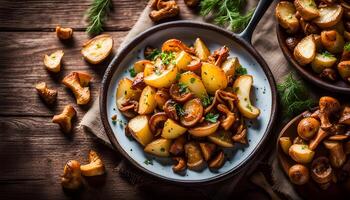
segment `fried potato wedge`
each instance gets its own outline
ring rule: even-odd
[[[286,32],[293,33],[294,33],[298,31],[300,26],[299,24],[299,20],[295,17],[296,10],[292,2],[282,1],[278,3],[275,10],[275,15],[280,25],[288,31]]]
[[[304,66],[312,62],[314,59],[316,55],[316,45],[315,40],[313,35],[309,35],[301,40],[297,45],[294,50],[294,56],[296,60],[299,64]]]
[[[88,41],[83,44],[83,48],[81,52],[83,56],[88,62],[92,64],[96,64],[100,63],[106,59],[112,51],[113,45],[113,40],[111,36],[107,34],[103,34],[98,36],[97,36]]]
[[[45,55],[44,58],[44,64],[47,70],[48,70],[55,73],[60,72],[61,66],[61,61],[64,55],[64,52],[62,50],[58,50],[56,51],[50,55]]]
[[[138,115],[130,120],[128,124],[128,128],[131,134],[141,145],[145,146],[151,142],[153,138],[153,135],[150,129],[149,124],[149,120],[147,116],[145,115]]]
[[[210,56],[210,51],[205,44],[200,38],[198,38],[195,40],[194,47],[196,55],[201,59],[199,60],[206,61],[207,61],[209,56]]]
[[[323,53],[324,54],[317,53],[314,59],[311,64],[312,69],[317,73],[320,73],[326,68],[332,67],[336,62],[337,60],[337,58],[331,54]]]
[[[296,9],[300,15],[304,20],[310,20],[315,18],[319,16],[320,16],[320,12],[318,9],[316,4],[314,0],[295,0],[294,3]]]
[[[202,66],[201,71],[201,75],[203,83],[208,93],[213,94],[214,94],[217,90],[226,88],[228,83],[228,80],[226,75],[224,71],[219,67],[210,63],[203,63]]]
[[[313,22],[317,24],[319,27],[324,29],[327,28],[334,26],[342,19],[343,11],[343,9],[341,5],[331,5],[333,6],[329,6],[321,8],[320,7],[319,14],[320,14],[318,18],[314,19]]]
[[[172,142],[170,139],[160,138],[158,139],[157,139],[148,144],[144,149],[144,151],[150,154],[161,157],[167,157],[170,155],[169,150]]]

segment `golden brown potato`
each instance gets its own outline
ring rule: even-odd
[[[308,146],[307,145],[299,144],[293,144],[289,149],[289,154],[292,159],[298,163],[306,164],[307,163],[311,162],[315,153],[314,151],[310,150]]]
[[[295,15],[296,11],[296,10],[294,6],[291,2],[286,1],[282,1],[278,3],[275,10],[275,15],[279,23],[287,32],[292,33],[296,33],[299,29],[299,22]]]
[[[188,53],[184,51],[182,51],[176,56],[175,63],[175,64],[179,71],[187,71],[187,66],[191,63],[192,59],[191,55]]]
[[[181,83],[187,86],[190,91],[195,94],[195,96],[201,99],[202,99],[207,96],[208,96],[206,89],[200,77],[193,72],[189,71],[188,72],[182,73],[179,80],[179,83]]]
[[[138,113],[142,115],[145,114],[149,114],[153,112],[157,105],[155,99],[156,90],[153,88],[149,86],[146,86],[143,90],[140,97],[139,102],[139,106]]]
[[[176,76],[178,72],[177,68],[175,65],[171,64],[169,64],[165,70],[161,72],[157,73],[158,72],[154,72],[151,74],[146,76],[146,73],[144,80],[147,85],[157,88],[169,88],[176,80]]]
[[[343,36],[338,33],[338,32],[334,30],[329,30],[331,31],[322,31],[321,34],[321,42],[323,47],[328,51],[332,53],[340,53],[343,51],[344,45],[345,44]]]
[[[297,129],[298,136],[307,141],[313,138],[318,131],[318,130],[320,127],[320,122],[314,118],[310,117],[309,117],[302,119],[299,123]]]
[[[299,164],[294,164],[289,170],[288,174],[291,181],[293,183],[297,185],[302,185],[308,182],[310,178],[310,176],[308,168],[303,165]]]
[[[225,61],[223,63],[221,66],[221,67],[228,78],[229,77],[233,77],[235,74],[236,69],[241,66],[241,65],[238,58],[236,57],[231,57],[233,58],[229,58]]]
[[[149,120],[147,116],[145,115],[138,115],[130,120],[128,124],[128,128],[131,134],[141,145],[145,146],[151,142],[153,138],[153,135],[150,129],[149,124]]]
[[[186,128],[181,126],[171,119],[166,119],[168,120],[164,123],[164,127],[162,131],[162,137],[168,139],[174,139],[184,134],[187,130]]]
[[[323,28],[323,29],[331,27],[337,24],[341,19],[343,14],[343,7],[337,4],[333,4],[335,5],[320,8],[319,11],[319,17],[316,18],[312,21],[315,23],[321,28]]]
[[[257,118],[260,114],[260,110],[252,105],[251,101],[250,100],[250,94],[251,88],[253,84],[253,77],[250,75],[240,75],[235,81],[233,85],[233,88],[235,88],[236,93],[239,100],[238,104],[238,108],[242,115],[247,118],[252,119],[253,119]]]
[[[317,53],[314,59],[311,64],[312,69],[317,73],[321,73],[325,68],[329,68],[333,66],[337,61],[337,58],[333,55],[327,52],[325,52],[321,54],[319,53]]]
[[[281,148],[285,154],[286,153],[288,156],[290,146],[292,145],[292,141],[291,141],[290,137],[280,137],[279,141]]]
[[[169,151],[171,144],[172,141],[170,139],[160,138],[159,138],[146,145],[146,146],[144,149],[144,151],[150,154],[161,157],[167,157],[170,155]]]
[[[44,64],[47,70],[48,70],[55,73],[60,72],[61,66],[61,61],[64,55],[64,52],[62,50],[58,50],[56,51],[50,55],[45,55],[44,58]]]
[[[113,45],[113,40],[111,36],[107,34],[102,34],[91,39],[83,44],[83,48],[81,52],[83,56],[88,62],[92,64],[96,64],[100,63],[106,59],[112,51]]]
[[[337,67],[338,71],[340,75],[345,81],[350,82],[350,61],[343,61],[339,63]]]
[[[132,89],[132,82],[131,80],[127,78],[124,78],[119,81],[118,86],[116,92],[116,103],[117,107],[122,113],[128,117],[132,117],[134,114],[130,114],[130,110],[132,113],[136,112],[138,108],[136,107],[131,107],[129,106],[132,105],[137,106],[134,104],[127,103],[133,101],[138,102],[140,97],[141,91],[142,90],[136,90]],[[127,106],[130,107],[126,110]]]
[[[141,60],[136,62],[135,62],[133,67],[136,73],[144,72],[144,71],[146,67],[146,66],[150,66],[153,70],[153,63],[151,61],[147,60]]]
[[[195,40],[194,47],[196,55],[200,58],[200,60],[204,61],[208,61],[207,60],[210,55],[210,51],[205,44],[200,38],[198,38]]]
[[[228,83],[228,81],[227,76],[226,76],[224,71],[219,67],[215,65],[208,63],[203,63],[202,66],[201,71],[201,75],[203,83],[208,93],[213,94],[217,91],[217,90],[226,88]]]
[[[230,131],[220,130],[219,130],[214,133],[208,136],[208,139],[215,144],[219,146],[229,148],[234,146],[234,144],[231,138],[232,138],[232,134]]]
[[[294,53],[293,53],[296,60],[300,65],[306,65],[310,63],[314,60],[316,53],[316,44],[313,35],[309,35],[301,40],[297,45],[294,50]]]
[[[296,9],[302,18],[306,20],[310,20],[315,18],[319,16],[320,15],[320,11],[319,11],[315,2],[313,1],[315,0],[295,0],[294,3]]]

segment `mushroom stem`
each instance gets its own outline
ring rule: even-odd
[[[311,150],[315,150],[319,144],[324,138],[328,136],[328,133],[321,128],[318,131],[318,132],[315,138],[310,141],[309,145],[309,149]]]
[[[330,154],[330,161],[332,166],[336,168],[339,168],[345,163],[346,159],[346,155],[344,152],[343,146],[341,142],[334,141],[330,141],[328,140],[323,142],[324,146],[329,150]]]

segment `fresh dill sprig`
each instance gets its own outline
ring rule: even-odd
[[[316,104],[315,100],[310,97],[308,89],[305,87],[305,83],[294,78],[292,73],[285,77],[285,80],[277,85],[277,88],[282,106],[283,110],[283,117],[284,119],[288,119],[298,114],[307,109],[311,109]]]
[[[206,16],[210,14],[212,14],[214,19],[214,22],[220,25],[225,25],[229,26],[232,31],[237,32],[243,30],[248,24],[254,12],[254,9],[251,10],[244,14],[241,11],[246,2],[245,0],[202,0],[200,5],[201,5],[200,13],[202,16]]]
[[[93,0],[93,1],[90,7],[87,12],[87,18],[89,22],[89,26],[87,27],[86,32],[91,35],[96,35],[103,31],[103,22],[105,18],[111,7],[111,0]]]

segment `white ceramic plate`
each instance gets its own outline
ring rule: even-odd
[[[238,171],[246,164],[254,159],[253,154],[257,154],[256,150],[263,148],[263,140],[265,140],[271,126],[274,117],[276,113],[276,97],[275,84],[270,72],[262,59],[250,45],[242,40],[233,36],[232,34],[224,30],[211,25],[194,22],[182,21],[178,21],[157,26],[141,34],[125,47],[116,57],[108,68],[104,77],[101,93],[101,116],[108,135],[113,145],[128,159],[136,166],[142,170],[155,176],[175,182],[193,183],[196,182],[208,182]],[[249,145],[243,146],[238,144],[231,150],[226,151],[228,158],[223,167],[216,171],[212,171],[207,168],[200,172],[188,170],[184,175],[175,174],[172,170],[172,163],[170,159],[158,159],[145,153],[142,147],[136,141],[125,136],[124,126],[119,123],[113,124],[111,118],[114,114],[125,123],[127,120],[119,111],[116,107],[116,100],[115,95],[118,83],[121,78],[130,77],[128,70],[132,67],[134,62],[144,58],[143,53],[143,49],[148,45],[155,47],[160,47],[163,42],[169,39],[174,38],[179,39],[189,45],[193,44],[197,37],[200,37],[212,51],[224,45],[228,46],[230,50],[230,56],[234,56],[238,57],[240,62],[254,78],[254,89],[252,89],[251,97],[253,104],[260,108],[261,113],[257,120],[247,120]],[[147,159],[151,159],[153,164],[144,164]]]

